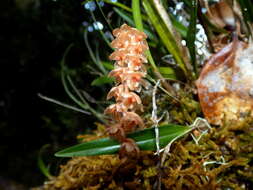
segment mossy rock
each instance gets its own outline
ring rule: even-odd
[[[159,158],[152,152],[142,151],[138,159],[133,160],[129,159],[121,159],[116,155],[109,155],[86,157],[79,157],[73,158],[63,165],[58,176],[45,183],[43,190],[58,190],[87,189],[87,190],[100,189],[158,189],[159,179],[160,177],[161,189],[186,189],[184,190],[199,189],[211,190],[216,189],[249,189],[253,187],[253,128],[251,125],[234,127],[230,125],[223,127],[212,128],[207,134],[202,136],[201,140],[196,144],[189,135],[179,140],[172,145],[170,155],[168,155],[162,167],[158,168]]]

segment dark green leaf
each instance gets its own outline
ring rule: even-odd
[[[197,72],[196,59],[196,50],[195,46],[196,34],[197,14],[197,0],[191,0],[191,12],[190,23],[189,28],[187,34],[187,46],[189,50],[191,58],[191,59],[195,73]]]
[[[56,153],[55,156],[60,157],[64,157],[85,156],[101,155],[108,154],[113,154],[117,153],[120,147],[119,142],[113,139],[109,138],[100,139],[79,144],[65,149]],[[181,137],[192,130],[192,128],[186,126],[182,126],[178,125],[169,124],[159,127],[159,133],[160,147],[163,148],[169,143]],[[133,133],[128,135],[128,137],[134,139],[141,150],[156,150],[156,146],[155,133],[154,128],[149,128],[144,130]]]
[[[250,34],[253,35],[251,30],[250,28],[252,27],[248,26],[251,24],[248,22],[251,22],[252,24],[253,20],[253,4],[251,0],[237,0],[240,5],[241,9],[244,19],[244,21],[247,27]]]
[[[245,19],[247,20],[245,21],[249,21],[253,22],[253,4],[251,0],[238,0],[239,5],[240,4],[242,11],[243,14]]]

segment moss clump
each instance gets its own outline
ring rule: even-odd
[[[61,167],[60,175],[45,183],[43,189],[46,190],[97,189],[153,189],[157,187],[158,176],[161,176],[161,189],[215,189],[250,189],[253,185],[253,128],[250,124],[233,126],[229,125],[213,129],[203,136],[197,145],[189,135],[173,144],[170,154],[167,158],[162,168],[158,169],[157,164],[159,160],[152,152],[142,152],[139,158],[134,160],[126,159],[119,159],[118,155],[109,155],[90,157],[80,157],[69,160],[67,164]]]

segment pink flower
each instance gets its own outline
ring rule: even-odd
[[[142,102],[139,96],[136,92],[140,92],[142,85],[145,84],[143,79],[146,75],[146,70],[143,64],[147,62],[145,52],[148,48],[146,40],[147,36],[142,32],[139,31],[124,24],[119,28],[114,30],[113,35],[117,38],[110,43],[115,50],[109,57],[110,59],[115,61],[114,68],[109,74],[109,76],[114,77],[117,82],[117,86],[112,88],[108,94],[107,99],[115,98],[116,103],[110,106],[105,110],[105,114],[111,115],[114,120],[114,123],[110,124],[108,131],[110,135],[116,138],[120,141],[123,142],[122,147],[123,152],[129,152],[133,151],[138,152],[138,147],[132,147],[136,145],[133,140],[126,139],[125,134],[134,130],[138,126],[142,128],[144,127],[143,121],[139,115],[134,112],[137,110],[143,111],[143,107]]]

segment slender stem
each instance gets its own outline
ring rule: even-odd
[[[106,43],[112,50],[113,48],[112,49],[111,45],[109,41],[106,37],[103,31],[101,30],[99,30],[99,32]],[[91,16],[94,22],[98,22],[97,21],[92,11],[90,11]]]
[[[87,101],[86,101],[78,90],[75,86],[70,77],[68,75],[67,77],[68,81],[76,94],[77,94],[82,101],[87,107],[88,110],[100,120],[100,121],[105,122],[103,118],[101,116],[103,115],[99,113],[91,107]]]
[[[108,21],[101,7],[98,2],[98,0],[95,0],[96,5],[98,6],[99,10],[102,15],[102,16],[106,22],[110,30],[112,31],[113,29],[111,25]]]
[[[69,88],[67,84],[65,73],[66,67],[65,69],[64,63],[65,65],[65,59],[68,53],[73,46],[73,44],[71,44],[66,50],[63,56],[61,63],[61,78],[64,89],[68,96],[78,105],[82,108],[85,109],[87,109],[93,113],[101,122],[105,123],[105,119],[104,121],[102,114],[98,113],[93,109],[89,106],[89,105],[85,100],[79,101],[72,93]],[[72,88],[76,91],[77,90],[73,84],[70,78],[68,76],[68,81],[69,81]]]
[[[97,66],[104,75],[108,74],[107,73],[107,72],[103,65],[101,63],[97,61],[95,56],[92,50],[88,41],[88,33],[86,29],[84,32],[84,39],[86,47],[88,48],[89,54],[92,60]]]
[[[39,93],[38,95],[40,98],[45,100],[56,104],[69,109],[82,113],[89,115],[90,115],[90,112],[85,111],[81,109],[75,107],[59,101],[48,97],[43,95]]]

